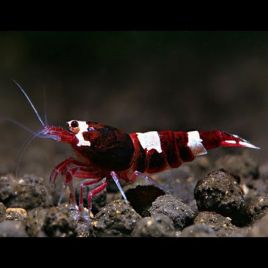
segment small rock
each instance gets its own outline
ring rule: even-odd
[[[77,232],[76,231],[76,227],[77,221],[72,217],[72,213],[69,207],[64,204],[57,207],[47,208],[46,209],[42,208],[36,208],[28,212],[29,215],[26,221],[26,230],[29,236],[34,236],[41,237],[45,236],[56,237],[69,237],[76,236]]]
[[[28,236],[25,230],[25,228],[24,224],[20,221],[12,221],[6,220],[0,223],[0,237],[26,237]]]
[[[13,196],[15,191],[14,189],[16,182],[13,175],[9,174],[8,175],[0,177],[0,201],[4,203],[5,204],[8,200],[9,199]]]
[[[50,237],[72,237],[77,235],[76,230],[76,223],[72,217],[70,215],[69,208],[64,206],[61,206],[57,207],[53,207],[48,209],[44,219],[44,223],[42,228],[45,234]]]
[[[5,201],[5,206],[14,208],[18,207],[26,209],[32,209],[38,207],[47,207],[52,205],[52,197],[49,192],[47,188],[44,184],[44,182],[42,178],[32,175],[25,175],[17,181],[17,182],[14,186],[12,196],[9,196],[8,200]]]
[[[22,177],[17,179],[13,175],[9,174],[8,175],[0,177],[0,200],[4,203],[6,207],[30,209],[37,207],[42,206],[46,207],[52,204],[52,198],[47,188],[44,184],[44,182],[42,178],[37,177],[33,175],[26,175]]]
[[[216,232],[217,236],[232,236],[235,230],[236,231],[237,229],[238,228],[231,223],[231,218],[223,216],[214,212],[209,212],[205,211],[207,212],[200,212],[196,217],[194,221],[195,224],[205,224],[209,226]]]
[[[216,233],[209,225],[203,224],[196,224],[189,226],[183,229],[183,230],[180,236],[183,237],[216,237]]]
[[[223,168],[232,174],[235,174],[245,179],[245,178],[250,179],[255,179],[259,177],[259,166],[257,162],[250,156],[248,152],[245,152],[241,155],[224,155],[226,156],[220,158],[216,161],[215,166],[218,168]]]
[[[243,216],[245,203],[243,191],[239,185],[235,177],[228,173],[223,170],[217,170],[210,173],[203,179],[198,182],[195,188],[194,193],[198,208],[201,211],[214,211],[223,215],[231,217],[237,224],[243,224]]]
[[[48,209],[42,208],[37,208],[33,209],[28,212],[28,216],[25,223],[26,226],[25,229],[29,236],[34,237],[42,237],[46,236],[42,228],[44,224],[44,222]]]
[[[5,220],[6,212],[6,208],[3,203],[0,202],[0,222]]]
[[[155,216],[142,218],[140,221],[138,221],[131,235],[135,237],[168,237],[175,236],[175,230],[173,225],[173,221],[168,217],[162,214],[156,214]]]
[[[193,219],[195,215],[191,208],[180,200],[176,198],[171,195],[165,195],[159,197],[153,202],[152,206],[149,210],[152,216],[156,214],[163,214],[167,216],[172,219],[175,227],[176,228],[180,230],[184,228],[186,226],[192,223]]]
[[[255,221],[263,217],[268,211],[268,197],[266,196],[259,196],[252,199],[246,204],[246,208],[245,210],[247,214],[251,221]]]
[[[96,215],[92,223],[94,232],[98,236],[129,236],[132,231],[136,225],[137,221],[141,219],[141,216],[128,204],[122,200],[115,200],[107,205],[98,213]]]
[[[27,211],[25,209],[19,208],[7,208],[6,211],[6,220],[24,221],[26,220],[27,216]]]
[[[93,236],[93,228],[91,224],[89,223],[91,222],[79,221],[78,220],[76,227],[77,238],[78,237],[89,237]]]

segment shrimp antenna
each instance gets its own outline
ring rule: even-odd
[[[48,125],[47,114],[47,104],[46,106],[47,102],[47,97],[45,88],[43,88],[43,96],[44,102],[43,106],[44,114],[44,119],[45,125]]]
[[[35,107],[27,94],[19,84],[14,80],[13,81],[17,86],[26,98],[30,104],[35,113],[37,117],[41,123],[43,127],[45,127],[45,123],[44,123]]]

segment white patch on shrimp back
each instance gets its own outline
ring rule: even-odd
[[[231,140],[226,140],[223,142],[231,144],[236,144],[238,142]]]
[[[79,131],[75,136],[76,136],[79,142],[78,142],[77,146],[91,146],[91,145],[90,141],[85,140],[82,134],[83,132],[87,132],[88,130],[87,131],[88,127],[88,123],[87,125],[86,121],[79,121],[75,120],[78,122],[78,126],[80,130]],[[68,122],[69,126],[73,120],[72,120]]]
[[[187,132],[188,136],[188,141],[187,145],[191,150],[194,155],[194,156],[198,156],[202,155],[207,154],[207,150],[205,148],[202,143],[202,138],[201,140],[200,135],[198,131],[189,131],[191,132]]]
[[[151,132],[140,133],[136,133],[139,141],[142,147],[147,150],[155,149],[158,153],[162,153],[161,144],[159,135],[157,131],[149,131]]]

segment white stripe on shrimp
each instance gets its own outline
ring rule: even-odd
[[[136,132],[139,141],[142,147],[147,150],[155,149],[158,153],[162,153],[162,151],[160,139],[159,135],[157,131],[149,131],[151,132],[140,133]]]
[[[191,150],[194,156],[198,156],[202,155],[207,154],[207,150],[205,148],[202,143],[202,138],[201,140],[200,135],[198,131],[189,131],[191,132],[187,132],[188,136],[188,141],[187,145]]]

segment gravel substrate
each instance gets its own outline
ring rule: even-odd
[[[240,155],[226,155],[212,162],[204,156],[195,162],[187,164],[176,170],[154,176],[155,184],[145,182],[139,179],[134,185],[122,184],[129,202],[122,200],[118,191],[112,184],[100,195],[93,199],[93,209],[90,215],[86,208],[82,217],[77,208],[68,206],[67,197],[63,198],[63,203],[59,205],[55,201],[60,194],[52,189],[45,179],[32,175],[26,175],[17,178],[11,174],[4,174],[0,176],[0,237],[7,237],[161,237],[222,237],[237,237],[268,236],[268,170],[264,164],[260,169],[256,161],[246,154]]]

